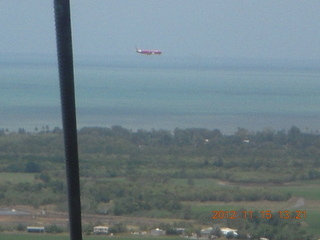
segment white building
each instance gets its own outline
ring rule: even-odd
[[[200,233],[202,237],[208,237],[210,234],[211,236],[211,234],[213,230],[213,228],[211,227],[203,229],[202,229]]]
[[[220,228],[221,234],[226,237],[229,232],[232,232],[234,237],[237,237],[238,236],[237,229],[225,228]],[[202,237],[207,237],[214,233],[214,228],[210,227],[208,228],[202,229],[201,232],[200,231]]]
[[[108,234],[108,231],[109,227],[105,226],[96,226],[95,228],[94,226],[94,230],[93,233],[96,234]]]
[[[238,236],[237,229],[226,228],[222,228],[220,229],[223,236],[228,236],[226,235],[230,232],[232,232],[234,237],[237,237]]]
[[[32,233],[44,233],[45,231],[45,227],[28,226],[27,227],[27,232]]]
[[[185,228],[175,228],[175,229],[179,235],[184,235],[185,233]]]
[[[150,234],[153,236],[165,235],[167,233],[163,230],[158,228],[151,230]]]

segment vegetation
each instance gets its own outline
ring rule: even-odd
[[[1,234],[0,232],[0,236],[1,240],[18,240],[16,239],[23,240],[68,240],[71,238],[67,235],[62,235],[42,234]],[[118,240],[130,240],[135,239],[139,240],[142,238],[140,237],[138,238],[133,236],[129,236],[123,235],[125,236],[114,236],[113,239]],[[103,236],[83,236],[83,240],[95,240],[106,239],[106,236],[101,235]],[[159,239],[166,240],[177,240],[181,238],[177,237],[162,237]],[[147,240],[155,240],[155,238],[153,237],[144,237],[141,239]]]
[[[267,129],[260,132],[250,132],[241,128],[233,135],[223,135],[219,130],[195,129],[176,129],[172,132],[163,130],[139,130],[134,132],[117,125],[110,128],[84,128],[78,131],[79,143],[82,202],[83,212],[117,215],[177,218],[186,220],[193,219],[202,224],[212,225],[210,208],[203,211],[199,210],[196,203],[216,202],[235,203],[263,201],[278,202],[288,201],[292,196],[302,196],[297,191],[303,191],[308,198],[308,188],[301,189],[294,188],[303,181],[318,181],[320,177],[320,135],[301,132],[296,126],[286,131],[278,131]],[[0,201],[0,205],[31,205],[36,208],[52,204],[62,211],[66,210],[66,188],[64,180],[64,159],[62,131],[58,128],[50,131],[48,127],[36,133],[29,133],[22,129],[15,133],[11,133],[6,130],[0,130]],[[247,219],[239,222],[222,219],[221,223],[241,229],[242,233],[249,232],[258,236],[263,231],[272,238],[289,226],[296,225],[294,236],[307,236],[302,229],[303,221],[277,223],[269,221],[262,221],[258,224]],[[310,189],[310,199],[320,200],[320,196]],[[115,225],[112,231],[122,232],[125,226]],[[60,228],[52,224],[52,232],[61,232]],[[284,187],[288,183],[293,186]]]

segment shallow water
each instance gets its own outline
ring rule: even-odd
[[[287,129],[294,125],[303,130],[315,132],[320,129],[318,121],[320,114],[320,97],[319,93],[320,85],[320,72],[315,70],[287,69],[283,70],[275,69],[266,69],[202,68],[196,67],[192,68],[170,67],[157,68],[152,66],[142,67],[119,66],[113,67],[81,65],[75,67],[75,77],[78,127],[89,126],[100,126],[109,127],[113,125],[119,125],[131,129],[167,129],[196,127],[200,128],[219,129],[224,133],[233,133],[240,127],[255,131],[270,128],[278,130]],[[30,131],[48,125],[51,129],[56,126],[61,127],[59,86],[57,69],[55,65],[36,65],[17,64],[13,65],[0,65],[0,79],[2,86],[0,90],[0,128],[15,130],[21,127]]]

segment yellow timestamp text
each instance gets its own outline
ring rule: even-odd
[[[270,211],[272,210],[254,211],[235,211],[233,210],[229,211],[216,210],[212,211],[212,219],[255,219],[253,218],[262,219],[269,219],[273,218],[286,219],[306,219],[307,215],[307,214],[306,210],[298,210],[292,211],[286,210],[282,210],[275,212]]]

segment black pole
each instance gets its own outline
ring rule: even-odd
[[[75,102],[74,83],[73,60],[70,13],[70,4],[69,0],[54,0],[56,32],[58,59],[60,86],[60,90],[62,113],[62,117],[64,136],[66,167],[68,194],[69,216],[70,234],[71,240],[82,240],[81,213],[80,193],[79,174],[78,153],[77,134],[76,117]]]

